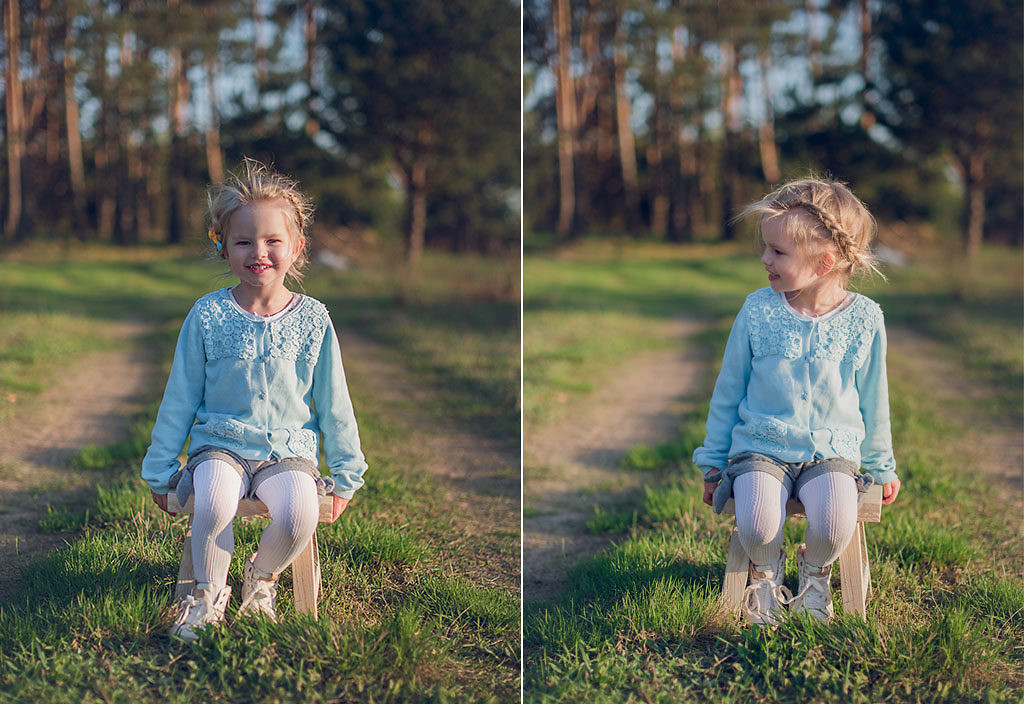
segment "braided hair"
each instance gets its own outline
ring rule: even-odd
[[[308,263],[306,234],[312,221],[313,209],[311,201],[299,191],[296,181],[272,170],[259,161],[246,157],[239,173],[231,173],[225,183],[215,184],[208,189],[207,200],[211,223],[210,236],[214,242],[222,242],[226,234],[231,217],[242,206],[255,202],[284,201],[284,211],[294,230],[292,234],[302,243],[301,250],[289,270],[288,276],[300,283],[303,275],[302,270]],[[218,247],[219,254],[223,258],[225,253]]]
[[[806,254],[816,254],[831,248],[838,255],[834,271],[843,278],[844,285],[854,275],[877,274],[884,277],[871,250],[871,244],[876,232],[876,223],[866,206],[841,182],[826,179],[804,178],[786,183],[745,208],[738,217],[755,216],[759,226],[764,220],[787,214],[795,216],[787,219],[786,226],[798,248]]]

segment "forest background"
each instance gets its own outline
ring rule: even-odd
[[[245,156],[257,158],[298,179],[314,199],[325,244],[354,247],[370,236],[402,240],[408,259],[416,260],[425,244],[458,251],[501,253],[519,249],[519,188],[520,92],[519,5],[505,0],[404,3],[397,0],[334,3],[311,0],[211,0],[196,2],[137,0],[42,0],[4,3],[4,162],[0,178],[6,198],[2,205],[3,241],[10,243],[48,236],[131,245],[156,242],[179,243],[204,233],[204,186],[218,181]]]
[[[541,247],[585,236],[620,233],[678,242],[735,238],[734,214],[778,183],[814,171],[849,183],[882,223],[881,241],[897,249],[911,250],[946,235],[973,255],[983,240],[1020,244],[1024,236],[1022,136],[1022,17],[1020,3],[992,0],[965,2],[910,0],[863,0],[836,2],[817,0],[678,0],[528,0],[524,6],[526,108],[524,133],[526,233],[528,247]]]

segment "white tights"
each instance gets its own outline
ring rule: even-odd
[[[837,472],[831,472],[812,479],[799,491],[799,498],[806,510],[807,520],[805,561],[810,566],[820,569],[834,562],[846,547],[854,534],[857,517],[857,485],[853,477]],[[778,558],[783,541],[783,527],[786,515],[785,506],[790,494],[779,480],[764,472],[749,472],[736,478],[733,485],[736,513],[736,522],[741,543],[754,566],[772,566]]]
[[[192,525],[192,550],[196,583],[209,583],[217,592],[225,586],[234,546],[233,522],[240,499],[244,497],[247,488],[243,479],[231,465],[220,460],[212,459],[200,463],[193,473],[195,500]],[[270,574],[277,574],[291,563],[306,545],[316,529],[319,508],[315,481],[310,475],[297,471],[288,471],[270,477],[259,484],[256,496],[267,505],[272,520],[261,536],[254,564],[257,570]]]

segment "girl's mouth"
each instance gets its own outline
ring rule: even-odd
[[[779,275],[770,272],[769,271],[768,276],[770,282],[774,282],[780,278]]]
[[[261,273],[271,268],[270,264],[254,264],[246,267],[255,273]]]

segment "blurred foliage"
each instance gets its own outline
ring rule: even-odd
[[[908,250],[937,236],[968,236],[971,183],[983,178],[983,208],[976,208],[986,240],[1019,245],[1024,237],[1022,140],[1022,25],[1020,4],[996,0],[972,3],[889,0],[832,3],[776,0],[754,3],[694,1],[670,4],[654,0],[529,0],[524,3],[524,67],[526,91],[524,126],[524,200],[528,243],[537,248],[577,237],[627,231],[635,237],[684,241],[734,237],[732,215],[776,183],[812,173],[847,181],[881,221],[890,243]],[[561,203],[559,158],[571,151],[572,227],[557,233]],[[562,4],[568,8],[568,79],[559,77],[559,34],[554,20]],[[629,162],[635,162],[641,226],[629,226]],[[970,176],[964,160],[986,154],[982,177]],[[571,102],[558,97],[559,80],[570,82]],[[575,121],[560,132],[557,117],[561,110]],[[624,62],[624,77],[617,86],[616,61]]]
[[[425,243],[452,250],[497,252],[518,249],[519,74],[518,5],[512,1],[399,3],[382,0],[338,4],[304,0],[170,2],[103,0],[47,0],[20,4],[20,22],[6,32],[3,53],[18,45],[24,100],[9,102],[3,124],[4,153],[21,143],[25,156],[0,163],[0,185],[7,197],[0,210],[5,219],[24,205],[7,241],[53,236],[127,244],[194,241],[205,233],[205,186],[248,156],[265,161],[298,180],[315,201],[319,226],[336,232],[374,232],[389,239],[408,235],[401,151],[394,136],[432,125],[436,132],[431,148],[422,155],[427,173]],[[23,117],[23,131],[11,130],[10,110]]]

